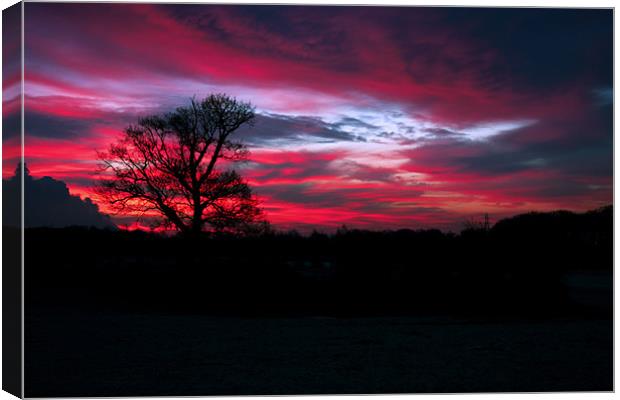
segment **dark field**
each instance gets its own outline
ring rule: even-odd
[[[612,390],[612,323],[608,320],[501,321],[492,322],[444,318],[392,317],[374,318],[340,318],[318,317],[290,318],[232,318],[194,315],[81,313],[64,315],[49,311],[43,315],[31,316],[26,327],[26,396],[31,397],[43,396],[190,395],[361,393],[525,391]]]
[[[493,228],[479,225],[456,235],[430,231],[367,232],[346,230],[333,235],[264,234],[254,237],[207,237],[190,240],[146,234],[79,229],[26,229],[25,392],[28,397],[73,396],[300,394],[541,391],[613,391],[613,260],[611,207],[584,214],[559,213],[528,215],[498,222]]]

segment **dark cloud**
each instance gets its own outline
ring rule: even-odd
[[[223,6],[167,6],[161,7],[184,23],[198,27],[211,37],[228,45],[248,53],[258,54],[275,58],[290,59],[310,65],[315,65],[345,71],[355,70],[355,65],[343,58],[341,54],[352,51],[347,46],[347,28],[333,23],[332,19],[327,17],[329,10],[314,7],[261,5]],[[332,15],[338,9],[331,8]]]
[[[479,74],[479,82],[484,86],[506,89],[508,87],[523,89],[524,84],[528,89],[538,92],[553,90],[573,84],[577,81],[582,85],[586,79],[593,87],[603,86],[611,87],[613,76],[613,11],[609,9],[503,8],[447,8],[435,11],[436,22],[443,26],[448,26],[450,31],[477,44],[480,56],[473,54],[462,59],[485,67]],[[496,56],[494,62],[484,65],[481,58],[487,52]],[[455,72],[463,66],[454,64]]]
[[[443,166],[459,171],[487,175],[500,175],[535,169],[540,170],[553,171],[569,175],[579,175],[585,177],[611,177],[613,164],[613,136],[611,112],[609,107],[591,106],[592,110],[570,119],[556,119],[543,121],[481,140],[470,140],[464,135],[442,129],[429,129],[438,139],[427,140],[422,147],[411,152],[412,161],[429,166]]]
[[[346,132],[341,129],[342,123],[338,123],[330,124],[317,117],[303,116],[290,116],[274,114],[257,114],[254,126],[243,126],[235,135],[237,139],[241,139],[250,144],[260,145],[271,144],[276,141],[297,141],[301,139],[308,140],[308,139],[326,143],[342,141],[366,141],[363,137]]]
[[[374,129],[378,130],[381,127],[366,122],[362,120],[356,118],[350,117],[344,117],[337,122],[332,125],[338,127],[343,127],[347,126],[368,129]]]
[[[451,136],[462,137],[463,133],[456,131],[444,128],[432,127],[434,128],[427,128],[423,129],[423,132],[442,138],[448,137]]]
[[[101,228],[116,228],[109,217],[100,213],[98,207],[89,198],[81,199],[80,197],[71,195],[65,183],[50,177],[36,179],[27,174],[24,180],[24,208],[25,227],[52,227],[87,226]],[[17,173],[12,179],[3,180],[3,194],[6,199],[20,199],[21,187]],[[17,202],[7,202],[7,206],[3,213],[3,224],[10,226],[19,226],[20,213]]]
[[[90,132],[90,128],[94,125],[94,120],[58,116],[49,114],[45,114],[29,111],[27,111],[25,117],[25,130],[29,136],[49,138],[64,138],[69,139],[87,136]]]
[[[21,11],[22,13],[21,2],[3,10],[2,13],[3,26],[2,31],[2,52],[3,56],[2,71],[2,75],[5,86],[8,81],[21,73],[21,51],[22,35],[21,37],[22,22]]]
[[[2,123],[2,135],[4,141],[11,138],[16,138],[20,136],[21,132],[21,113],[17,112],[18,113],[12,113],[4,117]]]

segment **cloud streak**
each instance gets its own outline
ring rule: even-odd
[[[439,226],[456,230],[467,216],[488,212],[506,216],[522,211],[562,208],[582,210],[612,202],[612,14],[610,10],[266,6],[27,3],[26,8],[26,156],[34,176],[49,175],[67,182],[73,194],[90,195],[96,152],[112,141],[128,124],[145,115],[165,111],[211,92],[225,92],[257,105],[256,125],[237,134],[252,149],[252,160],[241,168],[258,192],[273,223],[280,226],[330,228],[342,223],[372,228]],[[16,142],[6,137],[3,177],[12,174],[5,167],[14,160]],[[5,100],[5,123],[12,127],[18,111]],[[10,94],[13,86],[5,84],[4,94]]]

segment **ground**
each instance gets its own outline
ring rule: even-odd
[[[191,315],[84,313],[51,311],[28,315],[26,329],[26,397],[55,396],[178,395],[357,393],[523,391],[612,390],[612,359],[613,333],[611,320],[571,319],[480,321],[440,317],[333,318],[329,317],[278,318],[236,318]]]

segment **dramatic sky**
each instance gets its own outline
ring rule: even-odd
[[[581,211],[612,203],[612,14],[611,10],[489,9],[274,6],[242,6],[25,3],[25,54],[26,160],[34,177],[47,175],[66,182],[73,194],[90,197],[97,150],[103,149],[140,116],[165,111],[212,92],[224,92],[255,104],[258,115],[255,127],[238,133],[251,148],[251,161],[239,167],[255,189],[270,221],[279,228],[330,230],[341,225],[363,228],[435,227],[458,230],[465,219],[488,212],[492,219],[533,210],[567,209]],[[19,137],[5,134],[4,176],[12,175]],[[11,95],[17,94],[18,77],[4,82],[4,118],[17,118]],[[131,218],[117,217],[118,222],[128,222]]]

